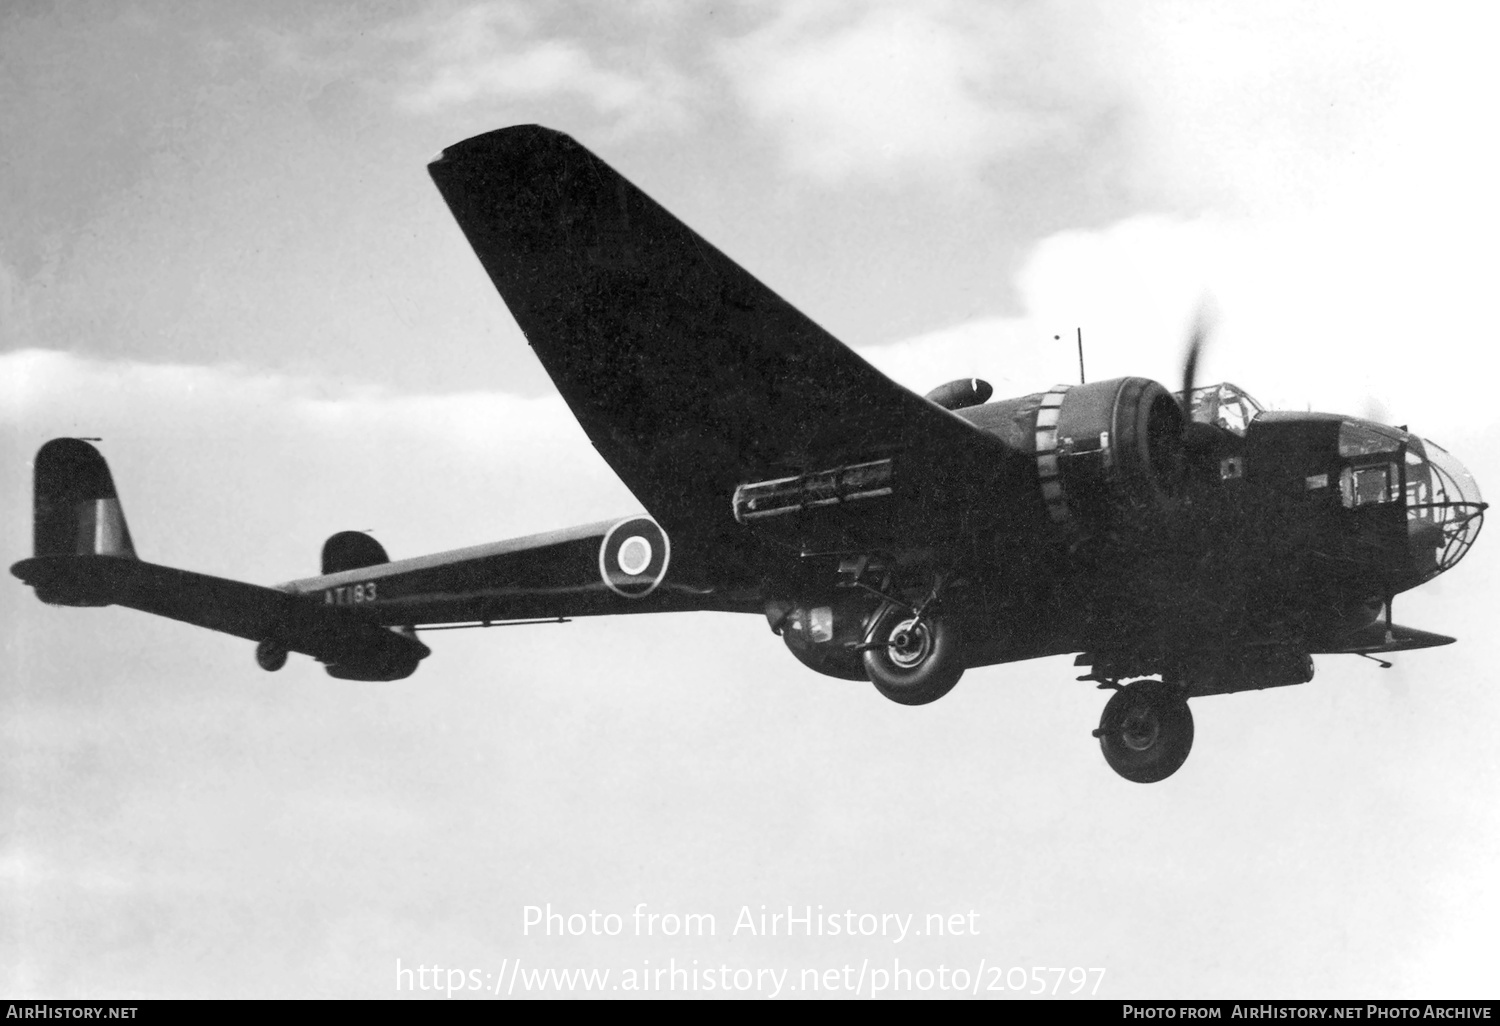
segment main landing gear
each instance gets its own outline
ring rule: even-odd
[[[1185,761],[1191,749],[1194,733],[1193,720],[1182,688],[1156,680],[1141,680],[1118,689],[1105,706],[1098,729],[1093,732],[1100,742],[1104,756],[1111,768],[1128,780],[1141,783],[1157,782],[1173,774]]]
[[[956,684],[964,671],[957,632],[944,617],[927,612],[930,600],[915,608],[890,602],[884,603],[872,619],[863,654],[864,669],[880,694],[897,703],[913,706],[927,704],[945,696]]]

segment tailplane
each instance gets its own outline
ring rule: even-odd
[[[82,606],[120,605],[258,642],[257,658],[265,669],[279,669],[290,651],[305,653],[325,663],[331,676],[352,680],[396,680],[410,675],[430,652],[411,630],[388,627],[357,611],[312,595],[304,595],[145,562],[136,555],[108,466],[96,448],[81,439],[62,438],[47,442],[38,452],[34,464],[34,555],[13,565],[10,572],[35,589],[39,600],[55,605]],[[385,560],[384,550],[368,535],[346,532],[331,539],[324,561],[359,568]]]

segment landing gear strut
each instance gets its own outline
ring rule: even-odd
[[[1141,680],[1120,689],[1111,698],[1104,709],[1099,727],[1093,734],[1099,739],[1104,756],[1111,768],[1128,780],[1141,783],[1157,782],[1171,775],[1184,763],[1191,749],[1194,733],[1193,719],[1181,688],[1155,680]]]
[[[963,672],[959,640],[955,631],[943,617],[887,602],[873,619],[864,649],[863,662],[870,679],[882,696],[904,705],[923,705],[941,698],[955,686]]]

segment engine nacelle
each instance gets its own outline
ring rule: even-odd
[[[868,596],[849,594],[822,600],[790,600],[774,599],[767,602],[765,612],[773,630],[781,635],[789,650],[804,665],[818,673],[846,680],[868,681],[860,650],[856,646],[863,641],[866,624],[875,604]]]
[[[399,680],[411,676],[416,670],[421,660],[430,654],[430,649],[416,638],[409,628],[389,630],[378,645],[340,653],[334,658],[320,657],[325,663],[325,672],[336,679],[378,682]]]
[[[416,671],[421,657],[411,654],[407,655],[374,659],[342,662],[325,666],[325,672],[335,679],[368,682],[387,682],[403,679],[412,675]]]
[[[1035,411],[1035,450],[1042,497],[1050,519],[1059,524],[1079,523],[1089,526],[1146,527],[1176,507],[1184,466],[1184,417],[1177,400],[1161,385],[1146,378],[1130,377],[1070,386],[1060,385],[1041,396]]]
[[[986,381],[976,378],[964,378],[945,383],[926,394],[925,398],[948,410],[956,410],[972,407],[988,402],[993,393],[993,387]]]

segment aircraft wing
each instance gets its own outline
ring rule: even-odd
[[[518,126],[481,135],[449,147],[429,167],[432,176],[475,252],[553,381],[602,456],[672,537],[737,535],[731,502],[736,486],[893,457],[906,510],[921,510],[926,524],[963,508],[954,492],[1005,477],[1035,477],[1034,462],[997,438],[895,383],[746,272],[573,139],[539,126]]]

